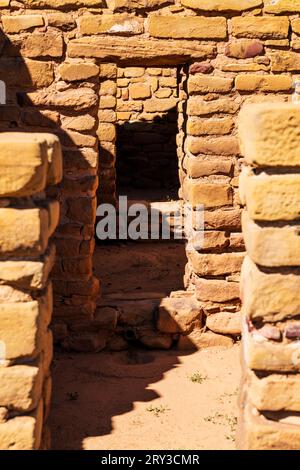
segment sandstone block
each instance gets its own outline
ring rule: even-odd
[[[196,301],[192,298],[165,298],[160,302],[156,325],[158,330],[164,333],[169,333],[188,332],[196,325],[201,326],[202,312]]]
[[[43,289],[45,286],[54,263],[55,248],[52,244],[43,257],[41,257],[39,261],[0,261],[0,284],[12,284],[21,288],[28,289]]]
[[[63,80],[67,81],[71,81],[85,80],[90,78],[95,77],[99,74],[99,68],[96,64],[90,63],[63,63],[59,68],[59,72]]]
[[[209,135],[223,135],[231,133],[234,125],[234,120],[230,117],[226,117],[217,119],[216,118],[208,119],[201,119],[203,120],[193,118],[189,118],[187,122],[187,133],[194,136]]]
[[[37,256],[43,253],[47,247],[49,234],[48,228],[49,224],[48,212],[44,209],[35,208],[31,209],[0,208],[0,230],[1,234],[0,249],[0,257],[17,257],[21,256],[25,257],[29,255],[32,256]]]
[[[107,95],[112,95],[112,96],[116,95],[117,89],[117,85],[115,81],[113,80],[106,80],[100,83],[100,96]]]
[[[7,86],[26,88],[34,86],[35,87],[46,87],[51,85],[54,80],[54,68],[53,63],[46,61],[41,61],[16,57],[12,57],[8,58],[4,57],[0,59],[0,79],[4,81]]]
[[[23,38],[19,43],[21,47],[21,54],[28,58],[46,57],[50,57],[57,58],[62,57],[63,53],[63,48],[64,44],[63,39],[61,33],[53,32],[48,32],[46,33],[33,33]],[[11,39],[12,45],[14,41],[11,37]]]
[[[232,347],[234,343],[233,339],[227,336],[214,333],[210,331],[203,332],[198,329],[194,329],[190,334],[186,335],[180,335],[180,337],[177,345],[177,349],[189,351],[205,349],[211,347],[221,347],[228,348]]]
[[[146,59],[148,66],[153,65],[157,66],[161,64],[165,66],[171,64],[177,64],[178,62],[187,59],[202,59],[212,55],[215,50],[215,45],[203,45],[196,41],[178,41],[160,40],[159,42],[155,39],[148,39],[139,36],[131,37],[106,37],[90,36],[71,40],[68,44],[68,51],[69,57],[94,57],[110,61],[118,61],[120,57],[125,60],[129,61],[133,65],[144,65]]]
[[[232,32],[233,36],[240,38],[276,39],[283,39],[288,37],[289,27],[289,21],[288,17],[251,16],[246,16],[242,17],[236,17],[231,19],[232,27]]]
[[[252,74],[242,74],[237,76],[235,80],[235,85],[237,90],[242,91],[262,91],[266,92],[287,91],[291,90],[292,86],[292,77],[289,75],[266,75]]]
[[[170,110],[176,107],[177,105],[178,100],[176,98],[170,97],[172,98],[164,99],[156,99],[154,98],[146,101],[144,105],[144,111],[147,112],[165,112]]]
[[[198,249],[205,250],[219,250],[224,249],[229,246],[229,240],[228,236],[225,232],[221,231],[205,231],[203,235],[204,235],[204,237],[199,244]]]
[[[288,317],[293,317],[298,315],[300,306],[298,295],[298,291],[300,288],[300,272],[298,269],[291,272],[265,272],[260,268],[247,256],[244,261],[242,268],[241,281],[241,296],[245,315],[252,319],[259,319],[263,318],[266,321],[281,321]]]
[[[247,386],[247,391],[249,398],[253,404],[258,410],[281,411],[300,411],[300,375],[272,374],[261,377],[253,371],[247,369],[247,373],[245,379]]]
[[[40,368],[38,362],[34,365],[16,365],[8,367],[0,367],[0,378],[1,382],[0,397],[0,401],[1,405],[11,409],[23,412],[27,412],[33,410],[37,406],[41,396],[43,383],[43,375],[41,367]]]
[[[293,32],[294,32],[299,35],[300,33],[300,19],[298,18],[296,18],[291,20],[291,25]],[[300,1],[299,4],[300,6]]]
[[[255,165],[266,166],[300,166],[300,161],[299,140],[300,112],[298,106],[290,104],[277,104],[258,104],[248,105],[243,108],[240,114],[239,121],[239,133],[242,146],[243,154],[248,162]]]
[[[153,16],[155,15],[149,17],[148,22],[148,28],[150,36],[158,38],[171,38],[176,39],[180,38],[203,39],[225,39],[227,34],[227,26],[226,19],[221,17],[203,17],[161,16]]]
[[[203,116],[218,113],[222,113],[235,114],[239,108],[239,103],[231,98],[221,98],[216,100],[210,101],[204,101],[201,97],[197,96],[192,96],[188,98],[187,107],[187,114],[190,116]]]
[[[236,282],[228,282],[224,280],[216,280],[200,278],[196,282],[196,296],[197,300],[202,301],[225,302],[239,298],[239,284]]]
[[[134,83],[129,85],[129,93],[131,98],[134,99],[145,99],[151,97],[151,92],[150,85],[145,83]]]
[[[82,114],[84,115],[76,116],[61,116],[62,127],[66,129],[78,131],[87,131],[91,130],[95,127],[96,121],[94,117],[89,114]]]
[[[57,12],[53,13],[47,12],[47,14],[48,24],[59,29],[66,31],[74,29],[76,26],[75,18],[71,17],[69,13]]]
[[[204,180],[194,180],[189,178],[185,178],[183,191],[187,199],[192,206],[195,207],[198,205],[203,204],[207,208],[222,206],[232,204],[232,192],[230,187],[228,184],[221,182],[211,182]]]
[[[264,48],[263,44],[258,40],[251,40],[244,39],[240,40],[236,40],[231,42],[226,46],[225,51],[226,56],[235,58],[240,59],[245,59],[254,57],[259,55],[263,52]]]
[[[215,313],[208,316],[206,320],[206,326],[215,333],[224,334],[237,335],[241,335],[241,317],[239,312],[229,312],[224,311]]]
[[[298,425],[288,424],[283,424],[274,419],[268,419],[258,412],[251,403],[245,403],[243,406],[243,416],[240,421],[238,432],[238,450],[298,450],[300,446],[300,430]]]
[[[202,74],[196,74],[198,75],[193,75],[189,77],[188,84],[188,92],[191,94],[222,93],[226,93],[232,90],[233,82],[232,78],[227,78],[215,76],[210,76]]]
[[[278,51],[270,54],[271,62],[271,68],[273,72],[294,72],[300,70],[300,61],[298,52],[286,51]],[[293,41],[292,45],[294,49],[298,49],[297,42]]]
[[[199,154],[216,155],[231,156],[238,155],[240,152],[239,143],[237,138],[232,136],[216,137],[193,137],[191,136],[186,139],[185,149],[195,155]]]
[[[71,109],[75,111],[81,111],[95,106],[98,102],[98,97],[92,89],[84,87],[86,88],[77,88],[76,93],[71,89],[60,92],[52,91],[44,91],[42,90],[34,92],[27,93],[23,95],[25,104],[37,106],[43,106],[59,108],[64,108]]]
[[[220,209],[211,211],[205,211],[204,216],[204,225],[206,229],[220,229],[218,230],[224,229],[239,230],[241,227],[241,209],[228,209],[224,208]]]
[[[0,197],[19,197],[28,196],[44,190],[46,183],[48,165],[47,152],[47,145],[45,140],[29,134],[19,133],[2,133],[0,137]]]
[[[300,4],[299,0],[279,0],[275,3],[274,1],[270,0],[265,0],[264,3],[264,9],[266,13],[276,13],[274,14],[283,13],[292,13],[299,12],[300,10]]]
[[[0,339],[5,343],[6,349],[6,359],[16,359],[20,357],[36,357],[41,350],[46,328],[50,320],[51,314],[51,307],[48,300],[44,298],[36,301],[21,303],[0,303],[0,317],[1,321],[0,332]]]
[[[97,135],[100,141],[103,141],[114,142],[116,138],[116,128],[114,124],[108,123],[100,123],[97,130]]]
[[[186,158],[184,164],[188,175],[192,178],[198,178],[202,176],[208,176],[216,174],[220,174],[229,175],[231,172],[233,167],[233,163],[232,159],[227,159],[219,157],[199,157],[190,156]]]
[[[142,34],[144,30],[144,22],[143,18],[129,15],[125,13],[126,14],[114,14],[92,15],[84,15],[80,17],[79,22],[79,30],[82,35],[101,34],[111,34],[128,36],[129,35]]]
[[[63,175],[63,160],[61,146],[59,138],[56,135],[47,133],[40,133],[38,134],[30,134],[37,138],[46,141],[47,145],[48,168],[47,175],[47,185],[54,185],[60,183],[62,179]]]
[[[21,31],[44,25],[44,19],[42,15],[28,15],[8,16],[4,15],[1,17],[3,25],[3,28],[6,33],[18,33]]]
[[[126,67],[124,73],[124,75],[125,77],[134,78],[142,77],[143,76],[145,72],[145,68],[143,67]]]
[[[99,65],[100,71],[99,76],[104,79],[113,79],[117,78],[118,68],[116,63],[102,63]]]
[[[241,190],[244,194],[248,212],[250,217],[255,220],[262,221],[289,220],[300,218],[300,175],[296,174],[268,175],[264,173],[255,176],[253,173],[248,173],[240,180],[243,187]]]
[[[251,259],[260,266],[272,267],[289,266],[296,266],[300,265],[300,248],[299,225],[283,226],[285,227],[267,226],[256,223],[250,218],[248,213],[244,210],[242,217],[242,225],[246,248]]]
[[[26,416],[17,416],[5,422],[0,424],[0,450],[38,450],[40,447],[42,433],[43,419],[43,404],[41,399],[39,404],[34,412]]]
[[[271,341],[259,334],[258,330],[249,331],[248,326],[244,320],[242,323],[243,345],[243,357],[246,365],[252,370],[289,372],[299,372],[300,368],[300,342],[296,341],[288,343],[284,343]]]
[[[240,272],[241,267],[245,253],[236,252],[232,253],[211,254],[207,254],[199,253],[191,248],[187,253],[188,258],[191,262],[194,270],[198,275],[203,276],[215,276]]]
[[[99,109],[114,109],[116,105],[116,98],[113,96],[107,95],[105,95],[100,97],[99,105]]]

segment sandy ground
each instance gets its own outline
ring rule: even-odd
[[[238,388],[240,372],[239,363],[239,345],[229,349],[212,348],[184,355],[175,351],[161,351],[131,350],[118,353],[78,354],[57,354],[53,366],[54,385],[51,416],[52,442],[52,449],[128,450],[147,449],[170,450],[235,449],[234,437],[236,425]]]
[[[96,246],[94,257],[94,270],[95,276],[101,279],[102,289],[102,295],[114,293],[127,292],[139,294],[141,292],[157,292],[163,294],[163,296],[168,295],[171,291],[183,289],[183,277],[185,269],[186,260],[185,247],[184,243],[179,243],[174,241],[156,242],[146,242],[138,243],[128,242],[122,243],[118,242]]]
[[[170,450],[233,449],[237,410],[237,394],[240,374],[239,359],[239,345],[229,349],[212,348],[188,354],[176,351],[155,351],[131,349],[117,353],[102,352],[97,354],[56,353],[53,365],[53,391],[51,421],[53,449],[100,449],[116,450],[145,449]],[[171,291],[183,289],[183,277],[186,260],[184,244],[170,241],[166,242],[133,243],[135,242],[103,244],[96,247],[94,259],[95,275],[102,280],[102,296],[109,296],[115,293],[121,293],[126,296],[148,293],[159,293],[158,297],[168,295]]]

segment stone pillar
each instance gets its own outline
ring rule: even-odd
[[[240,190],[242,202],[245,206],[242,219],[247,255],[242,267],[241,292],[243,307],[243,352],[242,356],[243,370],[243,381],[240,399],[241,412],[239,421],[238,444],[239,449],[262,450],[277,450],[300,449],[300,323],[299,319],[300,259],[299,216],[300,212],[300,131],[300,107],[292,104],[262,104],[245,106],[240,115],[239,131],[243,154],[246,161],[240,179]]]
[[[194,292],[199,306],[203,313],[203,325],[207,331],[192,340],[200,346],[215,345],[231,346],[240,332],[239,274],[244,255],[244,244],[240,226],[240,203],[237,190],[239,169],[239,145],[235,134],[236,118],[235,114],[239,108],[239,101],[234,94],[234,83],[232,78],[209,75],[213,68],[209,61],[192,64],[189,68],[186,90],[187,96],[186,110],[183,114],[183,128],[184,142],[181,169],[182,195],[185,206],[189,206],[193,213],[193,228],[196,233],[204,230],[203,241],[198,248],[192,243],[188,243],[187,255],[188,259],[185,276],[185,284],[188,290]],[[203,218],[196,217],[199,205],[203,206]]]
[[[115,168],[116,152],[116,109],[117,79],[117,65],[113,63],[100,64],[100,94],[98,118],[99,118],[99,125],[97,133],[99,140],[99,175],[98,202],[103,203],[109,203],[116,204],[116,172]]]
[[[62,179],[62,156],[58,138],[49,134],[2,133],[0,137],[0,372],[0,449],[28,450],[49,447],[49,433],[47,426],[51,393],[50,365],[52,358],[52,334],[49,328],[52,312],[52,285],[48,278],[54,262],[55,248],[49,240],[59,222],[59,203],[46,197],[45,192],[46,186],[56,184]]]

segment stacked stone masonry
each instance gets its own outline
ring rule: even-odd
[[[51,383],[50,366],[52,358],[52,334],[49,328],[52,314],[52,284],[48,277],[54,263],[55,249],[52,237],[59,220],[59,203],[45,195],[46,187],[59,183],[62,177],[62,155],[58,138],[50,134],[26,134],[10,132],[0,134],[0,230],[1,234],[0,249],[0,434],[0,450],[15,450],[44,449],[49,448],[49,431],[47,425],[51,395]]]
[[[178,164],[176,156],[177,113],[178,93],[177,67],[119,67],[117,84],[118,88],[117,103],[117,171],[118,185],[122,187],[154,189],[165,188],[178,190]]]
[[[116,202],[116,124],[139,120],[141,115],[121,105],[141,101],[144,108],[136,112],[145,115],[168,112],[177,105],[178,119],[177,146],[181,200],[195,208],[199,203],[204,204],[205,235],[203,248],[198,251],[189,248],[185,280],[188,294],[182,293],[182,299],[190,297],[196,302],[202,319],[195,331],[188,327],[184,335],[201,348],[203,344],[230,344],[239,334],[239,311],[238,286],[244,249],[240,218],[241,210],[238,192],[238,178],[242,161],[237,137],[236,120],[241,104],[252,102],[285,102],[298,99],[300,63],[300,2],[287,0],[243,0],[206,0],[36,0],[1,0],[0,5],[0,23],[2,30],[0,37],[0,80],[5,80],[7,91],[7,106],[0,106],[0,129],[27,132],[51,132],[60,138],[63,149],[63,182],[56,188],[51,188],[48,194],[60,202],[61,209],[60,222],[54,236],[57,249],[57,259],[53,270],[55,338],[66,347],[81,349],[102,349],[107,342],[102,335],[103,322],[95,317],[99,280],[94,278],[92,262],[97,201]],[[147,97],[152,68],[161,68],[164,83],[173,83],[174,76],[163,76],[163,69],[177,69],[177,90],[172,86],[162,86],[154,92],[152,83],[151,96]],[[147,78],[141,87],[131,81],[119,95],[126,69],[144,67]],[[124,99],[128,90],[129,100]]]
[[[240,449],[261,450],[295,450],[300,448],[300,423],[299,419],[300,405],[300,329],[299,312],[300,260],[299,228],[300,206],[300,152],[300,110],[299,105],[287,104],[253,104],[245,107],[241,112],[239,122],[239,131],[242,151],[245,161],[240,181],[240,192],[242,202],[245,206],[242,219],[247,255],[243,263],[241,279],[241,296],[243,304],[243,352],[242,356],[243,382],[240,397],[241,412],[238,435]]]

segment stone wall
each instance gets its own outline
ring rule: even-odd
[[[179,132],[177,138],[182,199],[192,205],[205,203],[205,244],[201,252],[189,251],[185,282],[190,293],[196,292],[194,298],[204,321],[202,326],[213,332],[213,340],[232,344],[231,336],[236,337],[239,307],[237,283],[244,250],[240,226],[240,203],[237,193],[240,154],[236,131],[236,117],[243,102],[288,101],[293,91],[298,92],[300,17],[299,1],[247,0],[243,1],[155,0],[3,0],[0,6],[0,16],[3,33],[0,38],[0,79],[6,80],[8,91],[8,106],[0,107],[1,129],[18,129],[29,132],[51,131],[59,136],[63,146],[64,160],[64,178],[60,187],[51,192],[61,203],[60,224],[55,236],[58,254],[53,274],[55,301],[56,338],[69,347],[90,344],[91,348],[99,346],[96,325],[92,341],[84,335],[94,318],[100,282],[93,277],[92,261],[97,188],[100,201],[115,201],[116,118],[120,110],[116,109],[117,67],[180,67]],[[160,103],[170,103],[175,97],[159,98]],[[217,339],[215,334],[226,334]]]
[[[10,449],[25,450],[49,447],[49,432],[47,425],[51,394],[51,383],[50,366],[52,358],[52,334],[48,327],[51,320],[52,310],[52,285],[48,277],[54,263],[55,251],[54,243],[49,241],[59,221],[59,203],[45,196],[45,186],[57,184],[62,179],[62,156],[58,138],[49,134],[40,134],[0,133],[0,229],[1,233],[0,250],[0,434],[0,450]]]
[[[298,105],[261,104],[246,106],[240,114],[240,135],[245,164],[241,175],[240,184],[241,199],[245,207],[242,220],[247,253],[242,270],[241,295],[243,303],[243,382],[240,399],[241,404],[240,429],[238,434],[239,448],[255,450],[264,449],[295,450],[300,448],[300,423],[299,419],[300,403],[300,329],[299,314],[300,260],[299,220],[300,194],[300,177],[299,173],[300,159],[299,149],[300,141],[300,110]]]

